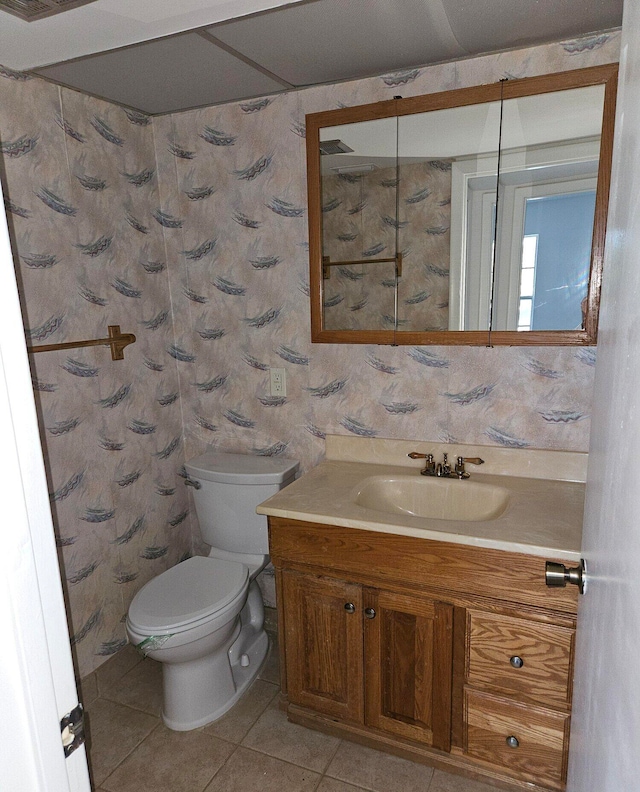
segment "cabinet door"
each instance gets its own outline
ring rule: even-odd
[[[453,606],[420,597],[367,589],[365,595],[366,716],[367,725],[446,751],[450,750],[451,714]]]
[[[325,714],[361,723],[363,719],[363,656],[362,629],[362,590],[360,586],[336,580],[285,570],[282,575],[285,629],[285,650],[289,701]]]

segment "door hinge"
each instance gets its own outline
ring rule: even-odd
[[[83,706],[80,702],[73,710],[62,718],[60,722],[61,734],[65,758],[75,751],[80,746],[85,743],[85,723]]]

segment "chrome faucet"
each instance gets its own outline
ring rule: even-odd
[[[451,467],[448,461],[448,454],[444,452],[443,457],[443,463],[437,463],[435,476],[439,477],[451,477]]]
[[[429,476],[464,479],[470,478],[470,474],[465,469],[465,463],[479,465],[484,463],[484,460],[478,457],[466,457],[458,456],[453,471],[448,460],[448,453],[443,453],[443,463],[435,463],[433,454],[427,454],[416,452],[412,452],[407,455],[413,459],[425,459],[425,467],[420,471],[421,475]]]

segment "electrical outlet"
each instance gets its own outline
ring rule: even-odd
[[[270,368],[270,388],[272,397],[286,397],[286,373],[284,368]]]

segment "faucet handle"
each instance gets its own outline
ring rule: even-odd
[[[408,457],[412,459],[425,459],[428,465],[434,461],[433,453],[426,453],[428,454],[416,452],[408,453]]]
[[[465,463],[468,463],[478,465],[483,464],[484,460],[478,457],[470,457],[466,458],[458,455],[456,462],[454,470],[459,479],[464,479],[469,478],[469,474],[465,470]]]
[[[429,453],[426,454],[417,452],[408,453],[408,457],[415,459],[425,459],[425,467],[420,471],[422,475],[435,475],[435,464],[433,454]]]

